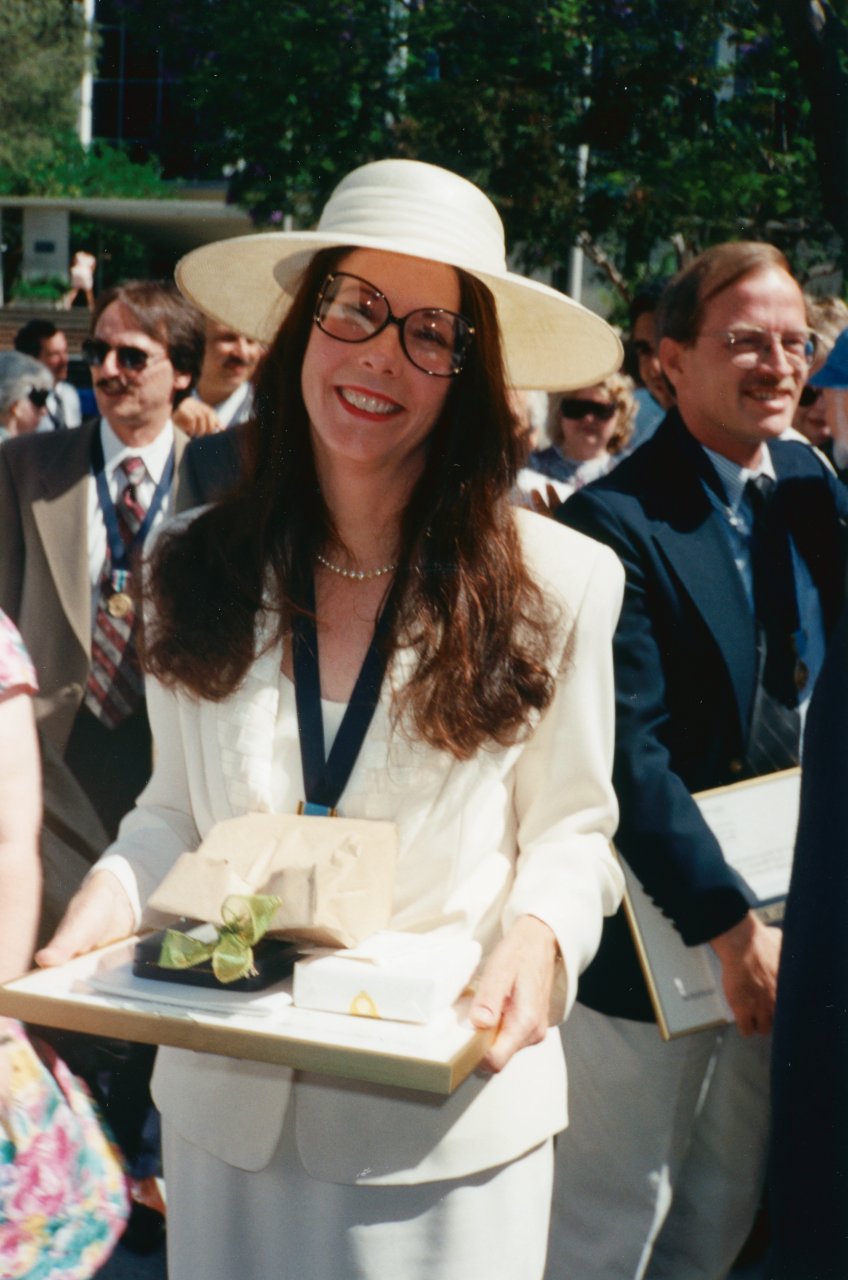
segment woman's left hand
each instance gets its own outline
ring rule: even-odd
[[[494,1072],[500,1071],[518,1049],[540,1042],[548,1031],[550,1001],[558,952],[557,940],[549,926],[535,916],[525,915],[518,918],[494,950],[483,968],[470,1013],[471,1022],[480,1029],[497,1028],[495,1039],[481,1065],[482,1069]]]

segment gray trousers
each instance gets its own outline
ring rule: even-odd
[[[746,1237],[758,1205],[763,1183],[768,1123],[768,1074],[770,1037],[742,1038],[734,1026],[696,1033],[663,1043],[655,1025],[604,1016],[577,1004],[563,1030],[569,1077],[569,1127],[557,1138],[551,1231],[546,1280],[717,1280],[724,1279]]]

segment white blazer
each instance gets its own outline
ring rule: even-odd
[[[599,945],[602,917],[616,910],[622,891],[622,877],[609,847],[618,815],[610,779],[614,736],[614,700],[611,644],[623,593],[623,568],[607,548],[547,519],[524,511],[515,512],[529,569],[560,615],[553,667],[558,671],[556,696],[522,743],[506,748],[491,745],[463,763],[391,728],[389,688],[403,681],[413,656],[398,653],[341,804],[344,815],[396,821],[401,839],[391,929],[419,931],[449,926],[478,939],[487,953],[514,919],[527,912],[547,922],[557,936],[563,957],[554,1021],[566,1014],[575,997],[577,978]],[[261,1170],[275,1153],[288,1103],[294,1103],[298,1149],[309,1175],[326,1181],[363,1184],[412,1183],[464,1176],[514,1159],[567,1125],[565,1072],[559,1033],[553,1028],[542,1043],[520,1051],[496,1077],[475,1073],[447,1099],[175,1049],[159,1050],[153,1094],[165,1120],[189,1141],[241,1169]],[[149,683],[148,708],[157,746],[154,776],[99,865],[119,876],[138,911],[181,851],[195,848],[214,823],[248,811],[294,811],[303,792],[293,688],[280,671],[281,653],[277,646],[256,661],[242,687],[222,703],[203,702]]]

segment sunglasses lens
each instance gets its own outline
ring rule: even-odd
[[[91,367],[99,367],[103,362],[111,348],[104,342],[89,338],[84,340],[81,347],[81,353],[83,361]]]
[[[617,409],[616,405],[603,402],[597,402],[592,400],[575,398],[562,398],[560,409],[562,416],[572,419],[580,419],[591,415],[601,421],[610,421]]]
[[[328,277],[321,292],[316,311],[316,319],[320,328],[328,335],[343,342],[358,343],[366,341],[386,325],[389,304],[380,292],[363,280],[344,273],[337,273]]]
[[[139,348],[128,346],[121,346],[116,349],[117,360],[120,367],[128,372],[138,372],[145,368],[148,361],[148,354]]]
[[[115,351],[116,359],[119,367],[126,372],[139,372],[145,368],[150,357],[148,353],[139,348],[131,346],[121,346],[114,348],[104,341],[95,339],[87,339],[82,343],[81,350],[82,360],[91,367],[98,368],[102,366],[110,351]]]
[[[32,388],[27,395],[31,403],[37,408],[42,408],[46,406],[49,392],[44,389]]]
[[[799,399],[799,405],[804,408],[808,408],[815,404],[821,395],[821,389],[817,387],[805,386],[802,390]]]

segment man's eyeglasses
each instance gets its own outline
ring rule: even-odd
[[[82,359],[89,367],[100,368],[104,363],[109,353],[114,351],[119,368],[125,372],[137,373],[142,371],[151,359],[157,358],[141,348],[129,345],[121,345],[114,347],[102,340],[89,338],[83,341],[81,348]]]
[[[35,408],[42,409],[45,407],[50,393],[49,390],[41,388],[31,388],[28,394],[28,398]]]
[[[734,362],[743,367],[752,367],[769,359],[776,345],[780,346],[786,359],[798,367],[809,368],[812,364],[817,350],[817,335],[811,330],[790,331],[779,333],[755,327],[749,327],[716,332],[708,335],[722,341]]]
[[[618,407],[615,403],[601,402],[588,399],[566,397],[561,400],[560,407],[560,414],[566,418],[578,420],[590,416],[604,422],[610,421],[617,411]]]
[[[432,376],[451,377],[460,373],[473,340],[474,328],[463,316],[441,308],[417,309],[402,317],[394,317],[384,293],[363,279],[344,272],[328,274],[318,297],[313,317],[320,330],[332,338],[349,343],[363,343],[379,334],[390,324],[397,325],[402,349],[414,367]]]
[[[800,394],[799,401],[799,407],[804,408],[810,408],[818,401],[822,394],[822,388],[808,385],[805,385]]]

